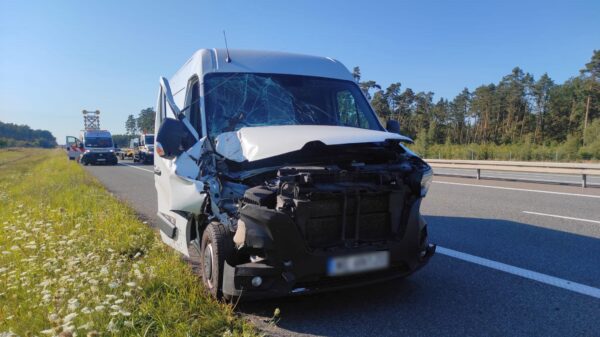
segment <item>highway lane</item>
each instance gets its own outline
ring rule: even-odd
[[[536,173],[514,172],[487,170],[481,170],[481,179],[497,179],[521,181],[544,182],[548,183],[563,184],[581,185],[582,181],[581,175],[559,174]],[[434,172],[439,175],[470,177],[475,178],[477,174],[475,170],[444,168],[434,168]],[[589,186],[600,187],[600,176],[587,176],[587,182]]]
[[[600,289],[600,224],[593,221],[600,221],[600,190],[566,186],[442,177],[436,176],[428,196],[423,203],[423,211],[429,223],[431,240],[444,248],[539,273],[544,277],[554,276],[575,284],[590,286],[592,293],[585,295],[562,287],[543,283],[545,279],[527,278],[438,253],[427,267],[407,279],[384,283],[376,286],[317,295],[241,304],[237,309],[272,335],[380,336],[413,335],[417,336],[444,335],[537,335],[541,336],[586,335],[600,335],[596,320],[600,315],[600,300],[592,291]],[[156,203],[151,166],[86,167],[111,191],[137,209],[143,217],[152,221]],[[280,308],[282,318],[277,325],[265,323],[275,308]],[[572,220],[565,217],[592,221]]]

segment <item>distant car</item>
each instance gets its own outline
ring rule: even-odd
[[[137,140],[137,142],[133,148],[133,162],[140,162],[146,164],[153,164],[154,160],[154,134],[141,134]]]

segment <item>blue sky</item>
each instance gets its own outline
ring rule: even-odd
[[[126,117],[155,104],[159,75],[171,76],[199,47],[223,47],[222,29],[226,29],[230,48],[243,48],[288,51],[334,57],[350,68],[360,65],[364,79],[373,79],[385,86],[395,81],[416,91],[433,91],[439,97],[453,98],[464,87],[472,89],[479,85],[497,81],[517,65],[538,77],[546,71],[558,83],[576,74],[590,58],[594,49],[600,49],[600,1],[381,1],[196,1],[22,1],[0,0],[0,120],[50,130],[62,144],[66,134],[78,134],[82,126],[81,109],[101,109],[101,126],[115,133],[123,133]]]

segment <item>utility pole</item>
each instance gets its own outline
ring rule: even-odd
[[[99,117],[100,111],[98,110],[92,111],[82,110],[83,117],[84,121],[84,129],[87,130],[99,130],[100,128],[100,121]]]

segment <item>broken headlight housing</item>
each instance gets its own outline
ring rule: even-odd
[[[433,169],[429,168],[424,172],[423,173],[421,181],[421,197],[425,197],[429,189],[431,182],[433,178]]]

